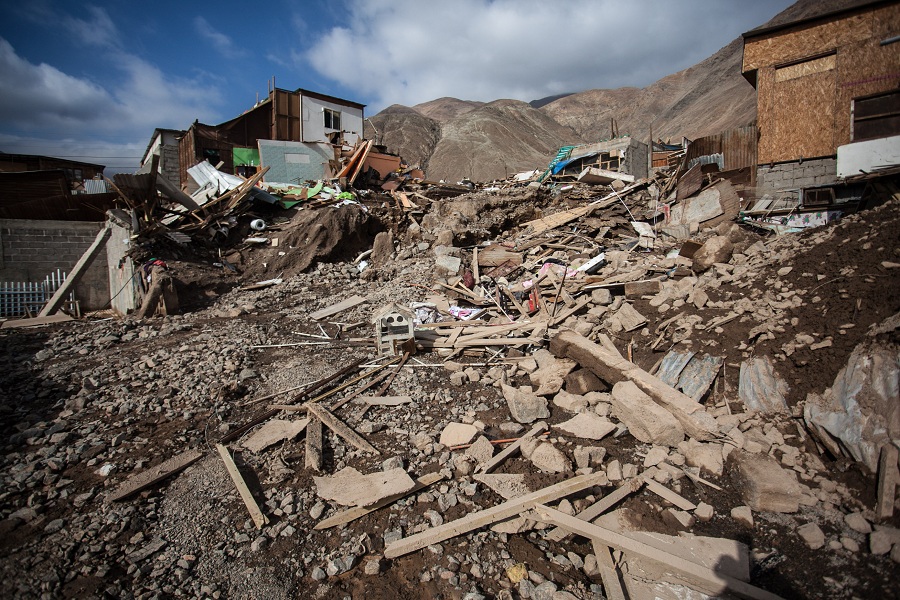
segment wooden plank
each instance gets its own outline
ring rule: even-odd
[[[591,539],[592,545],[602,578],[605,596],[610,600],[626,600],[626,596],[623,589],[617,570],[613,561],[609,547],[601,543],[595,539]]]
[[[374,406],[397,406],[413,402],[411,396],[385,396],[381,397],[377,396],[361,396],[356,398],[356,402],[363,403]]]
[[[605,473],[593,473],[595,474],[577,476],[559,483],[505,502],[490,508],[471,513],[461,518],[393,542],[385,548],[384,557],[389,558],[396,558],[430,545],[435,544],[510,517],[515,516],[545,502],[551,502],[598,484],[606,478]]]
[[[690,582],[714,593],[731,592],[739,596],[753,600],[781,600],[779,596],[727,575],[722,574],[684,558],[650,546],[631,537],[579,519],[543,505],[536,505],[535,512],[541,520],[564,528],[575,534],[594,540],[620,551],[637,555],[662,564]]]
[[[26,318],[4,321],[0,326],[2,329],[38,326],[75,320],[71,316],[64,314],[56,314],[43,317]]]
[[[337,435],[352,445],[361,450],[375,454],[380,454],[380,452],[328,410],[315,403],[309,403],[307,406],[309,413],[317,417]]]
[[[155,466],[150,467],[126,480],[107,497],[107,502],[120,501],[153,485],[186,468],[201,458],[205,454],[198,450],[188,450]]]
[[[355,295],[334,305],[322,309],[315,312],[310,315],[311,319],[318,321],[358,305],[366,302],[367,299],[359,295]]]
[[[263,514],[251,493],[230,454],[228,448],[221,444],[216,443],[216,449],[225,464],[226,468],[234,483],[257,528],[260,529],[269,522],[268,518]]]
[[[589,507],[577,514],[576,518],[586,521],[590,521],[598,517],[620,501],[629,495],[636,492],[644,484],[644,480],[641,476],[627,482]],[[552,541],[560,541],[564,539],[568,536],[568,532],[562,527],[557,527],[546,535],[544,538]]]
[[[87,267],[93,260],[106,243],[111,234],[111,227],[107,224],[97,235],[91,245],[83,254],[76,263],[68,274],[66,279],[53,295],[38,315],[38,317],[46,317],[55,313],[63,303],[65,298],[80,279]]]
[[[321,521],[313,527],[317,530],[322,530],[351,522],[355,520],[382,508],[402,498],[427,488],[437,482],[446,479],[444,475],[438,472],[425,475],[420,478],[416,479],[416,486],[406,492],[387,497],[381,500],[375,504],[367,507],[354,507],[336,514],[328,518]]]
[[[549,325],[552,326],[562,322],[582,309],[592,301],[590,296],[584,296],[576,302],[574,306],[569,307],[549,321]]]
[[[305,468],[321,473],[323,462],[323,440],[322,421],[317,418],[311,418],[307,424],[305,446]]]
[[[896,487],[900,481],[900,472],[898,472],[898,448],[891,443],[887,443],[882,446],[879,464],[878,490],[876,508],[876,519],[881,520],[890,519],[893,515]]]
[[[540,421],[527,433],[488,461],[479,465],[475,472],[489,473],[507,459],[512,456],[520,450],[523,441],[532,439],[549,428],[546,422]]]
[[[696,509],[696,505],[670,489],[651,479],[646,479],[645,484],[650,491],[656,494],[682,510],[689,511]]]
[[[661,287],[660,280],[656,279],[646,280],[627,282],[624,285],[624,291],[626,298],[632,299],[636,298],[640,298],[645,295],[654,295],[660,292]]]

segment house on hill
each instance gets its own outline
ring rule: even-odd
[[[848,171],[840,169],[842,152],[862,141],[885,149],[889,154],[864,152],[876,162],[871,167],[900,161],[900,63],[900,0],[880,0],[801,20],[752,30],[744,34],[742,73],[757,90],[759,140],[758,147],[757,185],[764,191],[799,189],[832,184]]]
[[[288,183],[297,183],[310,179],[320,179],[332,174],[331,166],[336,157],[336,147],[355,144],[362,138],[365,105],[303,89],[291,91],[273,87],[269,91],[269,96],[238,117],[217,125],[207,125],[195,121],[179,140],[180,177],[174,180],[189,188],[193,183],[186,170],[199,162],[208,161],[214,166],[221,162],[220,170],[230,174],[249,175],[262,163],[270,168],[266,180]]]

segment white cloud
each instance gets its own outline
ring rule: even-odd
[[[72,146],[76,140],[114,139],[116,142],[102,142],[112,148],[136,146],[143,150],[154,128],[187,128],[196,118],[210,123],[222,120],[218,108],[224,103],[218,82],[203,73],[187,78],[166,74],[159,67],[124,49],[119,42],[120,34],[104,9],[91,8],[88,21],[64,16],[60,18],[83,43],[103,48],[96,57],[104,83],[84,77],[77,77],[45,63],[35,64],[20,56],[7,40],[0,38],[0,128],[5,133],[3,151],[60,155],[60,152],[38,152],[23,150],[23,144],[15,140],[28,139],[28,145],[41,145],[37,140]],[[113,157],[126,156],[123,150],[106,150]],[[95,145],[95,140],[84,144]]]
[[[230,59],[238,58],[246,55],[245,51],[235,45],[231,38],[217,30],[202,16],[197,16],[194,20],[194,27],[200,36],[209,41],[218,52],[224,57]]]
[[[736,0],[676,2],[657,0],[626,2],[614,0],[573,0],[553,3],[542,0],[460,0],[430,4],[427,11],[416,0],[362,0],[348,3],[345,25],[328,30],[301,54],[304,60],[323,76],[374,99],[373,110],[394,103],[411,105],[445,96],[484,101],[508,97],[526,101],[560,93],[625,86],[642,86],[703,60],[745,31],[762,23],[788,4],[788,0],[765,0],[753,3]]]

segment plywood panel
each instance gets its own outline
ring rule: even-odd
[[[834,69],[836,65],[836,54],[832,54],[819,58],[805,61],[781,68],[776,68],[776,83]]]
[[[888,18],[887,12],[883,9],[865,13],[830,19],[820,24],[813,24],[779,31],[745,40],[742,71],[747,71],[790,62],[830,52],[842,46],[873,37],[873,20]]]
[[[776,83],[774,96],[775,124],[774,147],[771,159],[775,162],[833,155],[836,151],[834,140],[834,117],[835,75],[833,70]]]

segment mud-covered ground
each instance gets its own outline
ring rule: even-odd
[[[270,523],[257,530],[213,444],[266,411],[269,404],[295,401],[296,391],[260,401],[266,395],[310,384],[358,360],[366,372],[384,363],[363,340],[372,337],[371,314],[384,304],[422,301],[437,290],[434,248],[442,230],[452,231],[459,247],[490,240],[522,243],[520,223],[566,206],[566,196],[508,192],[446,200],[413,220],[385,205],[269,214],[268,245],[256,247],[237,242],[225,251],[152,248],[170,267],[185,314],[147,319],[96,319],[0,332],[0,519],[0,586],[8,597],[399,598],[600,598],[602,579],[589,567],[594,550],[584,537],[549,542],[543,525],[514,534],[483,528],[392,560],[383,559],[385,544],[505,501],[474,478],[464,451],[437,443],[449,422],[474,423],[489,440],[517,437],[529,427],[514,423],[499,384],[530,385],[528,370],[502,353],[468,351],[450,359],[424,349],[412,357],[384,394],[411,396],[412,404],[371,408],[361,417],[354,401],[334,411],[377,449],[379,454],[363,453],[325,429],[323,475],[351,466],[366,474],[400,464],[413,478],[436,472],[445,475],[439,483],[343,526],[319,531],[315,523],[344,509],[318,497],[301,436],[254,453],[241,447],[242,437],[229,443],[238,466]],[[755,512],[752,528],[732,518],[730,510],[745,503],[730,460],[720,475],[702,472],[720,491],[643,460],[650,448],[627,433],[593,442],[551,428],[573,416],[550,402],[550,443],[572,460],[579,446],[601,446],[607,453],[595,472],[608,471],[613,462],[652,476],[694,503],[711,504],[715,516],[686,528],[695,534],[734,539],[750,547],[752,584],[787,598],[896,598],[900,553],[872,554],[867,533],[850,528],[844,516],[858,512],[871,523],[877,479],[857,462],[820,451],[797,417],[808,392],[824,393],[871,326],[900,311],[900,287],[893,263],[900,263],[900,214],[896,200],[826,227],[784,237],[764,237],[729,223],[719,229],[736,245],[732,260],[703,274],[677,269],[665,257],[669,247],[630,255],[617,273],[656,264],[672,284],[692,278],[682,291],[628,300],[648,324],[629,333],[606,327],[612,311],[589,318],[590,305],[562,326],[607,333],[620,351],[649,372],[671,347],[724,357],[724,367],[703,403],[717,421],[769,439],[769,453],[805,485],[804,502],[795,514]],[[774,416],[746,414],[737,394],[739,363],[759,355],[769,356],[789,388],[786,398],[795,413]],[[129,477],[191,448],[205,455],[186,470],[122,502],[107,503],[107,496]],[[664,516],[669,503],[643,489],[618,504],[638,530],[674,534],[683,529]],[[391,231],[396,248],[388,263],[361,272],[354,261],[380,231]],[[540,472],[530,460],[516,455],[497,472],[525,474],[531,490],[551,485],[572,475]],[[308,315],[357,293],[368,302],[316,323]],[[812,550],[797,534],[798,526],[815,521],[826,535],[825,547]],[[615,488],[616,480],[569,497],[576,511]],[[524,582],[510,577],[508,570],[521,562],[528,568]],[[366,383],[367,379],[320,401],[326,405]],[[243,289],[279,275],[284,282],[260,289]],[[577,223],[567,230],[591,238],[596,230]],[[685,456],[672,447],[666,463],[677,468]],[[618,247],[616,236],[595,240],[609,251]],[[706,303],[693,301],[701,288],[708,296]],[[715,320],[735,312],[736,316],[716,327]],[[529,276],[528,265],[509,280]],[[658,326],[681,313],[668,330]],[[900,526],[899,517],[881,525]]]

